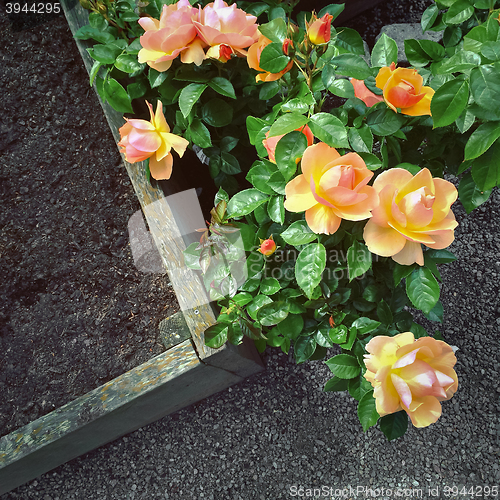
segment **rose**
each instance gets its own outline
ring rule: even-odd
[[[173,158],[170,152],[172,148],[182,157],[189,143],[186,139],[170,133],[170,129],[165,119],[162,109],[162,103],[158,100],[156,114],[153,114],[153,106],[147,102],[151,118],[150,122],[140,119],[125,119],[126,123],[119,129],[121,140],[118,145],[123,148],[119,151],[124,153],[127,161],[131,163],[143,161],[149,158],[149,169],[153,178],[158,180],[169,179],[172,172]]]
[[[373,216],[364,227],[364,239],[368,248],[372,253],[385,257],[391,257],[400,265],[410,265],[416,262],[420,265],[424,265],[421,243],[433,249],[442,249],[450,245],[454,239],[454,228],[458,225],[450,208],[457,198],[457,190],[451,183],[439,178],[433,178],[428,169],[423,169],[414,176],[405,169],[394,168],[380,174],[374,182],[373,186],[379,197],[379,206],[373,210]]]
[[[193,63],[200,65],[204,59],[203,42],[197,38],[197,31],[192,20],[198,16],[198,10],[190,5],[189,0],[180,0],[175,5],[164,5],[159,21],[149,17],[143,17],[139,19],[139,23],[146,32],[140,38],[140,42],[143,48],[138,52],[138,62],[146,63],[155,70],[162,72],[169,69],[173,60],[180,54],[183,63]]]
[[[284,69],[277,73],[273,73],[267,72],[260,67],[260,59],[263,49],[272,42],[263,35],[260,35],[258,41],[251,45],[248,51],[247,60],[249,67],[263,73],[256,75],[256,82],[262,81],[265,82],[276,81],[291,69],[293,65],[293,61],[290,61]]]
[[[273,238],[272,234],[268,239],[264,240],[260,239],[260,244],[261,242],[260,248],[257,250],[261,253],[266,256],[270,256],[271,255],[275,252],[277,247],[276,244],[273,239]]]
[[[330,14],[326,13],[321,19],[317,19],[316,15],[313,15],[312,23],[307,26],[307,34],[310,41],[315,45],[321,45],[329,42],[331,35],[331,22],[334,17]]]
[[[276,147],[279,141],[285,134],[269,137],[269,130],[265,136],[266,138],[262,142],[267,151],[269,158],[270,162],[276,163],[275,154]],[[314,137],[309,127],[306,125],[295,130],[303,132],[307,139],[308,146],[311,146],[314,142]]]
[[[380,69],[376,79],[376,86],[382,90],[384,99],[386,103],[393,111],[397,112],[397,108],[401,108],[401,113],[412,116],[431,115],[430,105],[434,90],[426,86],[422,86],[423,78],[418,74],[417,70],[408,68],[396,68],[395,62],[389,67],[384,67]]]
[[[206,57],[212,59],[217,60],[225,64],[229,60],[230,60],[234,52],[232,48],[227,45],[221,44],[219,45],[215,45],[211,47],[207,50]]]
[[[241,56],[246,56],[246,51],[242,50],[253,44],[258,38],[258,27],[255,16],[249,15],[244,11],[237,8],[236,3],[229,6],[222,0],[217,0],[206,5],[203,9],[199,11],[199,18],[193,21],[199,36],[207,45],[211,46],[223,44],[228,46]]]
[[[364,102],[366,106],[370,107],[384,100],[383,96],[379,96],[372,92],[368,89],[363,81],[352,78],[350,81],[354,88],[355,96]]]
[[[405,332],[393,337],[383,336],[375,336],[366,346],[365,363],[367,370],[363,377],[373,385],[377,411],[381,417],[404,409],[415,427],[425,427],[437,421],[441,414],[441,406],[439,401],[450,399],[458,388],[458,379],[453,367],[457,361],[452,348],[444,342],[430,337],[422,337],[415,341],[413,333]]]
[[[314,233],[332,234],[336,232],[340,225],[341,219],[356,221],[371,218],[371,211],[378,203],[377,195],[373,187],[367,186],[368,181],[372,178],[373,172],[369,171],[363,159],[356,153],[349,153],[342,156],[333,148],[323,143],[319,143],[306,148],[301,163],[302,173],[290,181],[285,188],[286,199],[284,204],[286,209],[292,212],[306,211],[306,222]]]

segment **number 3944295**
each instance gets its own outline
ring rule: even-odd
[[[60,3],[47,3],[43,2],[35,3],[29,5],[26,3],[9,2],[11,3],[6,3],[6,13],[9,14],[29,13],[36,14],[48,14],[53,13],[57,14],[61,12]]]

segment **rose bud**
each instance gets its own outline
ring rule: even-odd
[[[293,41],[288,38],[286,38],[283,43],[283,48],[282,46],[283,52],[284,54],[288,56],[291,48],[293,51]]]
[[[276,250],[277,246],[273,239],[273,238],[272,234],[269,239],[264,240],[260,239],[260,243],[261,243],[260,247],[258,251],[263,254],[263,255],[268,256],[272,255]]]
[[[209,48],[206,54],[206,58],[217,60],[223,63],[225,63],[230,60],[232,56],[235,52],[230,46],[223,44],[219,44]]]
[[[326,13],[321,19],[317,19],[312,22],[312,24],[308,25],[307,32],[308,37],[311,42],[315,45],[321,45],[329,42],[331,35],[331,22],[334,17],[330,14]]]

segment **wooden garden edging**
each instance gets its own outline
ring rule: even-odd
[[[176,315],[168,325],[163,321],[163,330],[179,330],[174,336],[182,341],[162,354],[46,415],[11,433],[0,438],[0,495],[68,461],[167,415],[224,389],[263,369],[260,358],[251,340],[238,346],[226,345],[216,351],[204,345],[204,330],[215,322],[215,314],[207,300],[203,285],[196,273],[185,267],[182,251],[186,248],[183,236],[194,230],[176,209],[159,189],[153,189],[145,176],[144,165],[124,162],[147,221],[151,233],[166,269],[182,310],[182,316]],[[73,34],[88,21],[88,12],[82,8],[77,0],[63,0],[61,3]],[[118,128],[124,123],[122,115],[101,102],[115,139],[119,140]],[[88,71],[93,66],[82,42],[75,40]]]

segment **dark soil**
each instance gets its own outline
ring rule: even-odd
[[[140,208],[94,91],[89,87],[87,75],[64,16],[29,14],[8,17],[3,7],[0,16],[1,63],[0,79],[2,119],[0,125],[0,276],[0,435],[6,434],[68,402],[158,354],[163,350],[158,331],[158,322],[179,309],[166,274],[145,274],[135,268],[129,244],[127,225],[129,218]],[[344,24],[359,31],[371,47],[382,25],[398,22],[417,22],[431,0],[389,0]]]
[[[9,20],[3,8],[0,17],[1,60],[0,77],[2,119],[0,126],[0,277],[0,435],[6,434],[93,389],[163,351],[158,328],[158,322],[179,309],[166,275],[142,273],[135,268],[130,249],[127,225],[129,219],[140,207],[94,91],[89,87],[88,78],[64,16],[48,16],[37,26],[35,15]]]

